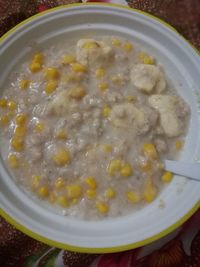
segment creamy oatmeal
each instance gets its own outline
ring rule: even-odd
[[[94,39],[83,39],[76,41],[71,45],[61,44],[34,53],[30,59],[17,67],[15,72],[11,75],[0,99],[0,125],[1,155],[17,183],[46,203],[54,207],[56,212],[60,212],[65,215],[75,216],[90,219],[119,216],[133,211],[153,201],[165,184],[171,181],[173,174],[164,170],[162,160],[166,158],[174,159],[183,145],[183,139],[186,132],[190,112],[188,106],[177,94],[171,83],[167,80],[165,72],[155,59],[137,46],[126,40],[116,37],[102,37]]]

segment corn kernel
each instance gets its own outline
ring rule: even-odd
[[[44,129],[45,128],[44,123],[40,122],[38,122],[36,123],[34,129],[35,127],[35,131],[40,132],[42,132]]]
[[[8,159],[8,163],[11,168],[15,169],[19,167],[20,166],[19,161],[16,155],[14,154],[9,154]]]
[[[68,150],[63,148],[59,149],[53,157],[53,159],[56,164],[56,165],[61,166],[63,166],[70,163],[70,154]]]
[[[51,80],[47,82],[45,86],[44,91],[47,92],[45,93],[49,95],[53,93],[56,89],[58,85],[57,81],[55,80]]]
[[[11,144],[13,148],[14,149],[19,152],[23,150],[24,146],[24,145],[23,141],[21,137],[13,137],[11,141]]]
[[[120,40],[118,39],[112,39],[112,45],[117,46],[115,47],[119,47],[121,44]]]
[[[37,188],[39,185],[41,180],[41,176],[39,175],[33,175],[31,184],[32,190],[38,189]]]
[[[49,67],[45,69],[44,72],[44,76],[46,80],[53,80],[58,79],[60,75],[59,76],[59,72],[56,68],[52,67]]]
[[[151,163],[149,162],[141,162],[140,165],[141,170],[145,172],[147,172],[151,170],[152,168],[151,167]]]
[[[124,50],[127,52],[131,52],[133,50],[133,46],[130,42],[126,42],[124,45]]]
[[[7,126],[9,123],[9,119],[8,115],[4,115],[0,117],[0,125],[5,126]]]
[[[100,78],[104,77],[106,72],[105,73],[105,69],[101,68],[100,68],[96,70],[95,75],[97,79],[102,79]]]
[[[144,187],[144,200],[149,203],[153,201],[155,198],[157,194],[157,190],[155,186],[153,184],[151,179],[147,179],[145,182]]]
[[[21,113],[17,115],[15,120],[17,125],[24,125],[26,122],[27,118],[26,114]]]
[[[91,176],[87,176],[89,177],[85,178],[85,183],[92,189],[96,189],[97,188],[97,184],[95,178]]]
[[[44,198],[48,197],[49,193],[49,190],[47,186],[44,185],[40,187],[39,188],[37,192],[39,197]]]
[[[44,57],[42,53],[36,53],[33,57],[32,61],[35,62],[40,63],[38,64],[43,64],[44,62]]]
[[[116,159],[113,160],[109,163],[107,171],[110,176],[114,176],[119,170],[120,172],[120,170],[122,166],[122,162],[120,160]]]
[[[14,101],[8,101],[7,105],[10,110],[15,110],[17,107],[17,103]]]
[[[65,55],[62,60],[62,64],[67,65],[67,64],[71,64],[71,63],[75,62],[76,58],[75,60],[75,56],[71,55]]]
[[[74,184],[73,184],[66,186],[67,194],[67,195],[69,199],[78,198],[80,197],[82,193],[82,189],[80,185]]]
[[[98,47],[97,43],[93,41],[87,41],[89,42],[85,42],[82,47],[86,49],[94,49]]]
[[[111,199],[113,199],[116,195],[116,193],[114,189],[110,187],[110,188],[107,189],[104,194],[106,198]]]
[[[26,127],[22,125],[23,126],[19,125],[21,126],[16,126],[15,131],[14,133],[16,137],[24,137],[26,133]]]
[[[65,187],[65,182],[64,178],[60,177],[58,178],[57,178],[54,185],[56,189],[61,189]]]
[[[147,54],[143,52],[140,52],[139,57],[142,62],[142,63],[147,64],[154,64],[154,59]]]
[[[104,117],[108,117],[111,111],[111,108],[109,106],[105,106],[103,109],[103,115]]]
[[[107,144],[105,144],[101,145],[101,146],[104,152],[112,152],[113,148],[112,146]]]
[[[176,150],[181,150],[183,146],[183,141],[181,140],[177,140],[175,144]]]
[[[139,194],[133,191],[129,191],[128,193],[127,191],[127,195],[126,193],[128,201],[135,204],[135,203],[139,203],[141,200],[141,198]]]
[[[40,63],[36,62],[32,62],[29,66],[30,71],[33,73],[39,72],[42,68],[42,65]]]
[[[62,207],[65,208],[69,206],[69,203],[66,197],[62,195],[63,196],[59,196],[57,200],[58,204]]]
[[[138,99],[137,98],[136,96],[131,96],[131,95],[127,97],[128,102],[134,102]]]
[[[128,163],[126,163],[122,165],[120,172],[123,177],[128,177],[132,175],[133,174],[133,170],[130,164]]]
[[[88,199],[94,199],[96,196],[96,191],[92,189],[88,189],[86,192],[86,195]]]
[[[103,92],[108,89],[108,84],[105,82],[101,82],[103,83],[99,83],[98,86],[99,90],[102,92]]]
[[[146,156],[150,158],[154,158],[153,159],[157,158],[158,155],[157,154],[156,148],[155,148],[154,144],[149,143],[145,143],[143,146],[143,151]]]
[[[56,202],[57,197],[55,193],[56,192],[51,192],[49,195],[49,202],[52,203],[52,204]]]
[[[0,100],[0,107],[2,108],[6,108],[7,106],[7,100],[3,98],[1,99]]]
[[[86,72],[87,71],[87,67],[85,65],[78,63],[72,63],[70,64],[73,71],[76,72]]]
[[[80,87],[75,87],[77,88],[73,88],[69,90],[69,96],[78,100],[82,99],[86,94],[86,92],[84,88]]]
[[[25,90],[29,87],[30,83],[30,81],[26,79],[22,79],[19,84],[19,86],[21,90]]]
[[[100,201],[96,203],[96,207],[97,209],[100,213],[104,214],[108,213],[109,209],[108,205],[106,205],[108,204],[104,202],[100,202]]]
[[[167,183],[171,182],[172,178],[173,178],[173,174],[171,172],[167,171],[162,175],[162,178],[161,176],[162,181]]]
[[[56,133],[56,137],[59,139],[66,139],[68,135],[67,136],[67,131],[65,129],[61,129]]]
[[[74,205],[78,203],[79,199],[77,198],[73,198],[71,201],[72,204]]]
[[[113,75],[111,78],[111,81],[115,84],[119,85],[123,84],[124,79],[123,79],[122,75],[118,74],[117,75]]]

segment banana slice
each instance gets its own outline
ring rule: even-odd
[[[77,61],[81,62],[80,63],[88,66],[88,65],[96,63],[97,65],[105,63],[108,63],[113,54],[113,52],[112,48],[105,43],[101,41],[97,41],[93,39],[80,39],[77,44],[76,51],[76,55]]]
[[[163,72],[161,70],[159,67],[153,65],[141,64],[137,64],[133,66],[131,72],[131,81],[135,87],[136,86],[139,89],[147,93],[151,93],[155,88],[155,91],[160,93],[161,92],[165,89],[166,85],[166,83]]]
[[[116,127],[123,128],[129,129],[128,128],[132,129],[137,133],[141,133],[146,132],[149,130],[149,126],[147,118],[144,112],[134,106],[133,104],[129,103],[126,103],[122,104],[118,104],[114,106],[110,114],[109,121],[110,119],[111,123]],[[132,125],[133,123],[134,127]]]
[[[179,98],[175,96],[165,95],[156,94],[149,97],[148,101],[151,107],[155,109],[159,112],[160,118],[160,123],[165,133],[168,137],[174,137],[179,136],[182,132],[181,126],[181,122],[176,113],[176,109],[178,104],[179,104]]]

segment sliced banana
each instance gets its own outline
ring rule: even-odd
[[[88,66],[88,65],[96,63],[97,65],[105,63],[108,63],[113,54],[113,52],[112,48],[105,43],[101,41],[97,41],[93,39],[80,39],[77,44],[76,49],[76,55],[77,61],[81,62],[80,63]]]
[[[146,116],[144,112],[134,106],[133,104],[129,103],[124,103],[122,104],[118,104],[114,106],[110,114],[109,120],[110,120],[112,124],[116,127],[123,128],[133,128],[133,130],[137,133],[145,132],[148,131],[149,127],[148,121]],[[132,125],[133,123],[134,127]]]
[[[133,66],[131,70],[131,81],[135,87],[136,86],[139,89],[147,93],[151,93],[155,88],[155,91],[160,93],[161,92],[165,89],[166,85],[166,83],[163,72],[161,70],[159,67],[153,65],[143,64],[137,64]]]
[[[182,132],[181,127],[181,123],[176,113],[176,108],[179,102],[179,101],[178,97],[169,95],[164,95],[156,94],[149,97],[148,101],[151,107],[156,109],[159,113],[160,117],[160,123],[165,133],[168,137],[174,137],[179,136]]]

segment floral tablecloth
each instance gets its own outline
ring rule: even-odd
[[[50,247],[27,236],[17,230],[0,217],[0,267],[200,267],[200,209],[185,224],[175,231],[160,240],[141,248],[124,252],[103,255],[83,254],[66,251]],[[200,0],[132,0],[128,1],[122,0],[112,0],[112,2],[124,4],[150,13],[166,21],[173,26],[195,46],[200,49]],[[34,14],[59,5],[79,2],[81,1],[75,0],[0,0],[0,36],[18,23]],[[82,0],[86,2],[91,0]],[[92,0],[96,2],[99,0]]]

